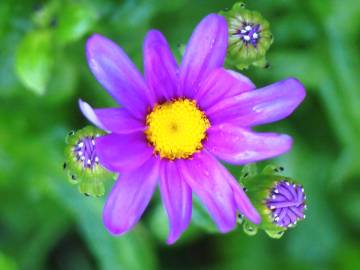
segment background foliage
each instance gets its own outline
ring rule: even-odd
[[[64,138],[69,130],[83,127],[86,123],[77,106],[77,99],[81,97],[97,107],[105,107],[113,104],[89,72],[84,55],[85,40],[90,33],[98,32],[118,42],[141,68],[141,47],[146,31],[156,27],[166,35],[174,51],[178,51],[178,45],[185,43],[197,22],[208,13],[231,7],[234,1],[179,0],[80,0],[74,1],[0,0],[0,266],[0,270],[29,269],[208,269],[276,269],[280,267],[294,269],[360,269],[359,243],[360,235],[360,160],[358,156],[360,149],[360,0],[259,0],[247,1],[247,7],[260,11],[271,23],[275,41],[267,56],[272,66],[267,69],[251,68],[245,72],[259,87],[289,76],[295,76],[305,84],[308,94],[306,100],[293,116],[266,129],[288,132],[295,138],[294,148],[290,153],[276,160],[276,164],[284,166],[286,174],[296,178],[304,184],[308,199],[307,219],[279,240],[270,239],[262,231],[254,237],[246,236],[240,228],[227,235],[215,234],[211,223],[199,212],[194,215],[191,227],[177,244],[169,247],[164,242],[167,231],[167,224],[158,196],[153,200],[142,221],[131,233],[117,238],[111,237],[104,229],[101,222],[102,199],[84,197],[66,181],[66,173],[62,170]],[[231,168],[237,177],[241,168]]]

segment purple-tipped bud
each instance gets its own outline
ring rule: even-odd
[[[86,195],[93,196],[100,196],[104,194],[105,190],[103,182],[112,177],[108,171],[99,164],[99,159],[96,152],[96,137],[104,134],[103,131],[91,126],[88,126],[75,132],[69,133],[66,140],[67,144],[65,148],[65,153],[66,161],[62,167],[67,170],[69,175],[69,179],[72,184],[78,184],[80,192]]]
[[[304,210],[306,209],[305,199],[306,198],[303,187],[300,185],[293,184],[286,180],[282,180],[276,184],[271,191],[269,196],[266,201],[267,207],[271,210],[274,223],[278,226],[286,228],[296,225],[297,221],[305,218]]]
[[[75,156],[78,161],[82,163],[84,168],[88,168],[92,169],[95,165],[99,163],[99,160],[96,153],[95,144],[95,136],[86,136],[84,137],[79,139],[77,143],[74,145],[73,150]]]
[[[259,225],[253,224],[247,220],[242,222],[244,231],[251,236],[255,225],[259,229],[264,230],[271,238],[279,239],[287,229],[295,226],[299,220],[301,220],[305,218],[304,212],[306,208],[305,202],[306,198],[302,185],[296,183],[290,178],[281,175],[285,168],[272,165],[268,165],[259,173],[254,165],[246,165],[243,170],[244,173],[240,180],[241,184],[247,189],[247,194],[262,217],[262,221]]]
[[[262,67],[267,67],[268,65],[265,56],[273,41],[273,38],[268,21],[262,17],[260,13],[256,11],[247,10],[242,2],[238,2],[229,10],[220,12],[226,19],[228,24],[229,40],[227,60],[227,65],[234,66],[239,69],[243,69],[247,68],[251,65]]]

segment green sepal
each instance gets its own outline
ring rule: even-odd
[[[251,163],[244,166],[241,171],[240,182],[245,178],[252,177],[258,174],[258,171],[256,163]]]
[[[104,195],[105,191],[105,187],[103,182],[100,180],[96,179],[92,179],[89,181],[85,180],[80,182],[79,187],[79,192],[85,195],[100,197],[100,196]]]
[[[256,235],[258,231],[259,227],[256,225],[252,223],[247,220],[246,219],[243,223],[243,230],[247,235],[252,236]]]
[[[80,192],[85,195],[99,197],[105,194],[105,189],[104,182],[109,179],[114,179],[114,175],[108,171],[99,164],[95,164],[93,168],[84,168],[83,163],[77,160],[74,152],[74,148],[82,138],[87,137],[97,137],[105,134],[103,131],[92,126],[87,126],[77,131],[72,131],[66,136],[65,141],[66,142],[65,153],[66,162],[63,164],[63,168],[67,171],[68,176],[68,180],[71,184],[78,185]]]
[[[228,52],[226,60],[226,65],[230,67],[234,67],[240,70],[248,68],[251,65],[263,68],[267,67],[268,63],[266,60],[266,53],[273,42],[273,36],[270,30],[270,25],[268,21],[261,16],[260,12],[247,10],[243,2],[238,2],[229,10],[220,12],[220,14],[227,19],[229,35]],[[246,45],[236,34],[244,23],[255,25],[260,25],[260,37],[255,48],[252,44]]]

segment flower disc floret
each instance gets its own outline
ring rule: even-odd
[[[147,129],[145,133],[150,144],[152,144],[155,152],[163,158],[172,159],[184,159],[188,158],[203,148],[202,142],[206,136],[206,130],[210,127],[210,123],[204,113],[196,105],[195,101],[187,99],[179,99],[174,101],[164,103],[155,106],[153,110],[147,115],[146,119]]]

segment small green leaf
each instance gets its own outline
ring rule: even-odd
[[[16,58],[16,73],[23,84],[30,90],[40,95],[44,94],[46,91],[47,84],[49,80],[53,63],[53,53],[51,44],[52,38],[51,32],[48,30],[36,30],[38,31],[29,32],[24,38],[17,49]]]
[[[104,201],[83,196],[73,191],[71,187],[60,182],[55,181],[51,184],[54,195],[58,197],[59,201],[72,212],[75,219],[79,227],[80,232],[85,239],[89,248],[95,257],[99,265],[99,269],[109,270],[118,269],[130,269],[134,270],[147,269],[157,269],[157,264],[151,239],[148,236],[146,232],[139,223],[132,231],[117,237],[110,235],[102,223],[101,217]]]
[[[168,235],[168,220],[166,214],[162,205],[161,204],[157,204],[155,208],[151,213],[150,226],[151,231],[160,243],[165,243]]]
[[[71,57],[64,53],[59,53],[55,56],[54,60],[56,64],[54,65],[53,72],[54,76],[52,76],[48,84],[47,90],[47,94],[44,101],[50,106],[53,106],[57,104],[61,104],[70,99],[74,95],[78,80],[79,74],[76,64],[72,60],[71,62]]]
[[[91,7],[84,5],[77,4],[73,3],[73,4],[66,5],[60,14],[58,20],[58,24],[56,34],[57,40],[59,43],[64,45],[70,42],[73,42],[81,38],[91,29],[95,22],[97,18],[96,12]]]

